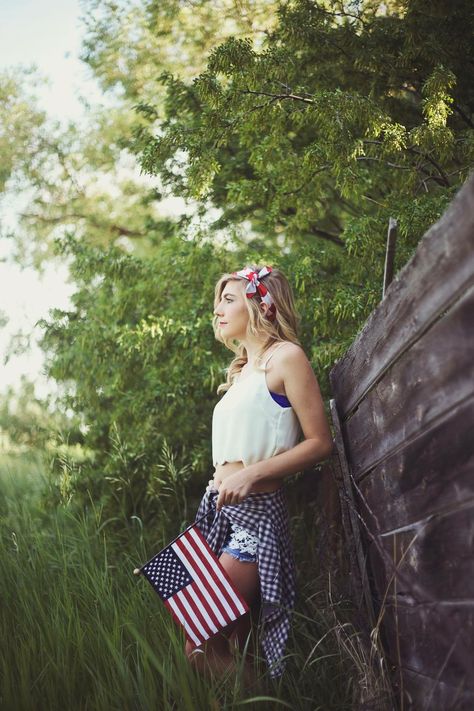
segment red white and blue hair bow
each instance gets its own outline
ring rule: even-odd
[[[272,266],[265,266],[257,272],[248,267],[236,272],[232,272],[232,275],[248,280],[245,291],[247,297],[251,298],[258,292],[261,298],[261,300],[269,306],[268,313],[269,316],[274,316],[276,311],[276,306],[267,288],[260,280],[272,271]]]

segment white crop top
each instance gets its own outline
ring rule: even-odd
[[[276,455],[291,448],[297,444],[302,433],[299,421],[292,407],[282,407],[272,398],[266,383],[266,367],[274,352],[285,343],[280,343],[271,353],[260,369],[254,371],[232,384],[214,408],[212,422],[212,451],[213,467],[227,462],[242,461],[245,467],[249,465]]]

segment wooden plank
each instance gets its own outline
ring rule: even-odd
[[[357,482],[365,473],[399,448],[406,447],[407,443],[472,394],[474,378],[474,285],[464,295],[444,316],[440,319],[398,360],[377,385],[363,400],[354,414],[343,426],[343,433],[349,467]]]
[[[414,529],[378,538],[377,542],[394,562],[400,561],[408,547],[408,553],[403,559],[396,579],[389,583],[393,568],[381,559],[377,546],[370,544],[368,564],[375,584],[374,607],[383,618],[381,639],[391,664],[402,668],[402,678],[406,667],[434,679],[438,676],[443,681],[455,687],[461,683],[471,692],[462,698],[474,700],[474,560],[472,554],[472,542],[474,538],[474,501],[470,508],[426,521],[421,535]],[[405,679],[411,693],[417,692],[416,681]],[[405,681],[395,676],[400,684]]]
[[[402,708],[424,711],[471,711],[474,707],[474,693],[469,689],[464,691],[462,681],[455,685],[451,685],[444,682],[408,669],[402,669],[403,679],[403,693],[404,703]],[[397,671],[394,684],[399,688]]]
[[[382,533],[421,520],[434,513],[456,505],[474,496],[474,438],[472,434],[474,419],[474,392],[471,397],[453,409],[432,427],[425,430],[402,449],[397,451],[372,470],[362,481],[355,485],[357,507],[372,531]]]
[[[473,665],[474,643],[474,606],[459,607],[424,605],[407,606],[399,603],[396,608],[388,609],[384,621],[384,634],[388,651],[387,655],[391,665],[401,667],[445,683],[456,688],[462,686],[474,698],[474,673]]]
[[[375,541],[369,544],[369,558],[376,582],[378,599],[382,599],[387,587],[392,593],[396,587],[397,599],[412,603],[432,603],[455,604],[457,600],[463,600],[462,605],[469,604],[474,607],[474,557],[473,552],[474,530],[474,498],[459,505],[461,508],[434,515],[398,532],[377,536],[377,546],[386,552],[382,557],[380,549],[375,552]],[[397,567],[396,581],[389,585],[393,570],[393,562]]]
[[[418,340],[426,329],[472,284],[474,273],[474,250],[472,246],[474,231],[474,175],[472,175],[455,197],[440,220],[431,227],[421,240],[413,257],[397,274],[388,289],[384,298],[374,310],[344,356],[331,368],[330,379],[333,396],[337,403],[342,422],[405,350]]]

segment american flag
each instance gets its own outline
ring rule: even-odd
[[[196,647],[249,610],[247,603],[237,590],[196,524],[194,524],[139,569],[151,584],[171,613],[176,622],[183,626],[187,637]]]

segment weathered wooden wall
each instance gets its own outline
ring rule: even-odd
[[[474,709],[474,274],[474,176],[470,178],[439,221],[426,233],[409,263],[399,273],[345,355],[336,364],[330,374],[335,431],[340,430],[338,453],[342,476],[338,478],[346,529],[361,601],[371,622],[382,613],[381,639],[393,673],[393,682],[400,708],[436,711]]]

